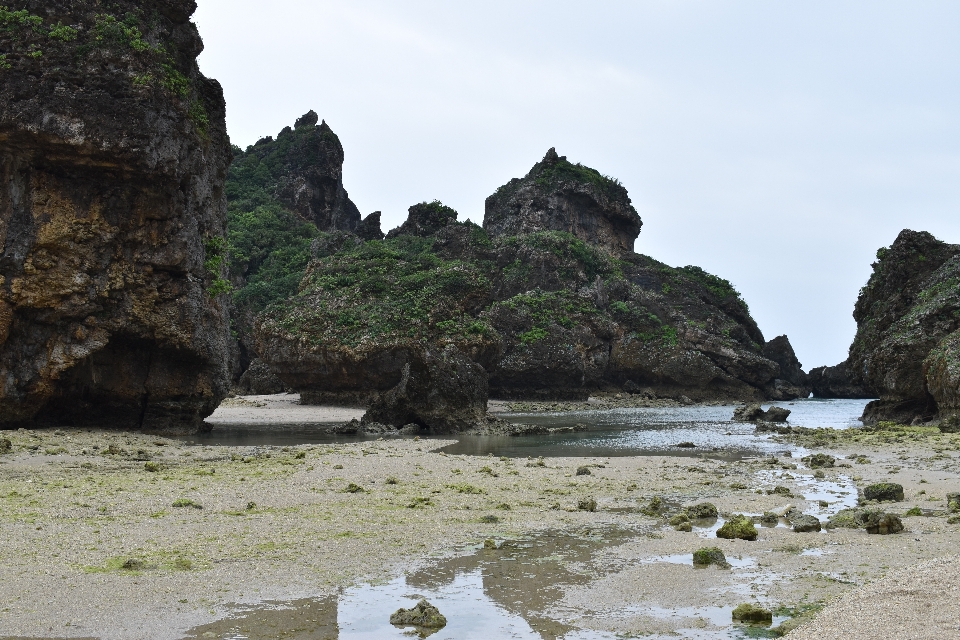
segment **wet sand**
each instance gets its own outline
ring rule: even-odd
[[[0,432],[14,443],[13,452],[0,456],[0,527],[0,637],[184,638],[201,626],[237,616],[237,605],[336,597],[347,587],[440,571],[450,575],[480,558],[483,540],[530,541],[531,565],[548,567],[523,589],[504,590],[491,572],[487,594],[505,608],[534,623],[543,638],[560,637],[574,629],[624,635],[724,632],[730,609],[743,602],[757,602],[787,615],[816,609],[857,587],[929,559],[955,554],[960,525],[946,523],[944,494],[960,490],[960,436],[825,441],[819,449],[837,457],[866,453],[869,465],[838,459],[849,466],[825,470],[825,481],[860,486],[887,479],[904,484],[907,500],[888,507],[899,514],[916,505],[929,515],[904,517],[905,533],[883,537],[852,529],[800,534],[783,527],[759,528],[758,542],[716,539],[709,522],[689,533],[675,531],[662,519],[639,512],[656,495],[675,506],[709,500],[724,514],[769,512],[793,504],[814,515],[823,510],[817,502],[765,493],[778,484],[811,495],[812,472],[795,459],[727,461],[660,456],[592,458],[504,459],[431,453],[448,441],[391,440],[289,447],[193,447],[155,436],[79,430]],[[694,568],[681,558],[702,546],[718,546],[739,565],[730,570]],[[595,541],[582,554],[535,556],[558,533]],[[596,513],[576,509],[584,497],[597,500]],[[279,398],[279,411],[299,412]],[[578,467],[587,465],[591,475],[576,475]],[[397,607],[383,602],[384,617]],[[221,412],[262,408],[224,407]]]

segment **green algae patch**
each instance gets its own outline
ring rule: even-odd
[[[864,490],[864,497],[866,500],[889,501],[903,501],[905,496],[903,486],[896,483],[878,483],[868,486]]]
[[[735,514],[717,530],[716,534],[718,538],[731,539],[741,539],[750,541],[754,541],[758,538],[758,533],[751,518],[741,514]]]

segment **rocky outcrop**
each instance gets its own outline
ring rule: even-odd
[[[288,387],[276,376],[264,362],[259,359],[254,359],[240,378],[236,390],[238,395],[266,395],[283,393]]]
[[[190,17],[197,5],[190,0],[165,0],[145,9],[143,3],[121,0],[106,5],[92,0],[29,0],[16,6],[23,11],[0,10],[0,75],[0,251],[0,423],[83,424],[158,432],[196,431],[227,393],[228,345],[225,268],[225,203],[222,187],[230,157],[221,87],[201,74],[195,61],[203,45]]]
[[[771,399],[784,400],[808,397],[811,391],[808,375],[802,370],[802,365],[799,361],[786,335],[781,335],[765,343],[762,350],[762,356],[778,364],[780,369],[779,374],[765,390],[767,397]]]
[[[320,116],[311,110],[296,121],[294,128],[287,127],[280,132],[275,141],[270,137],[261,139],[237,161],[244,162],[253,158],[275,178],[274,195],[283,205],[296,212],[301,218],[312,222],[322,231],[344,230],[351,231],[356,229],[361,218],[359,211],[349,198],[342,181],[343,148],[338,138],[324,121],[317,125]]]
[[[484,228],[491,237],[510,236],[547,231],[567,232],[588,243],[616,251],[632,251],[634,242],[640,233],[642,221],[631,203],[626,189],[616,181],[580,164],[572,164],[551,148],[523,179],[513,179],[487,198],[485,205]]]
[[[819,367],[811,370],[808,376],[808,382],[814,396],[820,398],[851,398],[858,399],[875,398],[876,394],[861,383],[855,382],[849,368],[849,362],[845,361],[833,367]]]
[[[403,365],[399,384],[376,397],[360,423],[379,423],[398,428],[415,423],[433,433],[452,433],[463,431],[481,423],[486,415],[488,394],[487,373],[482,367],[464,356],[454,345],[449,344],[438,352],[428,350]]]
[[[871,278],[861,292],[853,312],[858,328],[846,365],[853,382],[869,389],[881,398],[868,405],[862,418],[868,424],[886,420],[908,423],[952,415],[957,410],[958,386],[957,366],[960,323],[960,245],[945,244],[928,233],[903,230],[890,247],[879,250]]]
[[[596,181],[600,173],[549,156],[520,183],[511,180],[493,199],[550,188],[550,199],[594,193],[594,204],[569,219],[580,221],[566,232],[510,219],[497,207],[483,226],[458,222],[456,212],[438,202],[414,204],[405,223],[378,242],[365,242],[344,232],[323,233],[313,241],[313,258],[301,282],[298,295],[266,310],[256,322],[256,350],[285,383],[299,390],[304,400],[350,401],[367,391],[381,394],[368,419],[377,423],[434,425],[421,399],[437,390],[434,403],[461,406],[470,420],[481,401],[472,395],[482,377],[492,397],[585,399],[591,391],[646,388],[658,396],[692,400],[723,399],[760,400],[783,379],[803,381],[802,371],[785,337],[773,341],[769,351],[785,364],[764,356],[765,339],[731,283],[691,266],[676,269],[625,249],[611,234],[628,226],[619,215],[630,205],[625,190],[614,183],[606,193]],[[444,387],[438,378],[414,375],[427,353],[445,353],[450,345],[483,370],[483,375],[447,376],[471,388]],[[442,420],[432,430],[459,429],[468,419]],[[558,165],[559,183],[546,182],[543,172]],[[587,226],[587,209],[597,216]],[[573,211],[557,205],[552,212]],[[526,208],[513,216],[528,216]]]

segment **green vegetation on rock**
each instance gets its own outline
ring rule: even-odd
[[[741,539],[751,541],[757,540],[758,533],[751,518],[741,514],[734,514],[717,530],[716,534],[718,538],[733,539]]]

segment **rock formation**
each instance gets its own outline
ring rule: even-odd
[[[648,388],[663,396],[700,400],[790,398],[805,394],[805,377],[785,336],[767,343],[731,283],[693,267],[673,268],[628,250],[641,226],[624,188],[593,170],[567,162],[552,152],[522,180],[513,180],[488,199],[484,227],[458,222],[456,212],[436,201],[412,206],[406,222],[381,241],[366,242],[342,232],[322,233],[313,243],[313,259],[300,285],[299,295],[267,310],[256,320],[256,350],[285,383],[298,389],[306,401],[354,401],[364,393],[379,393],[367,421],[397,425],[411,421],[435,431],[456,430],[471,422],[486,398],[473,392],[487,386],[494,397],[585,398],[591,391]],[[456,364],[457,376],[420,375],[424,362],[437,353],[459,353],[483,371]],[[442,416],[428,415],[431,403],[443,406]]]
[[[847,361],[837,368],[846,368],[852,384],[866,389],[881,397],[867,406],[862,419],[869,424],[885,419],[908,423],[948,417],[960,411],[960,371],[960,245],[946,244],[928,233],[903,230],[890,247],[879,249],[871,277],[859,296],[854,312],[858,327]],[[844,371],[818,371],[820,381],[814,386],[823,389],[829,373],[841,378]]]
[[[808,376],[808,382],[814,396],[820,398],[855,398],[860,399],[877,397],[875,393],[861,383],[855,382],[851,373],[848,362],[846,361],[831,367],[819,367],[811,370]]]
[[[486,199],[483,227],[491,237],[510,236],[546,231],[566,232],[590,244],[617,251],[632,251],[634,242],[641,231],[642,221],[631,203],[626,189],[616,181],[580,164],[572,164],[551,148],[542,161],[536,164],[524,178],[511,180]]]
[[[317,125],[319,116],[312,110],[296,121],[293,130],[288,127],[282,130],[275,141],[269,137],[262,139],[246,151],[246,155],[256,158],[275,178],[274,195],[285,206],[295,211],[305,220],[311,221],[322,231],[342,230],[354,231],[361,219],[359,211],[349,198],[342,182],[343,148],[338,138],[324,121]]]
[[[222,188],[230,156],[221,86],[201,75],[195,61],[203,45],[190,17],[197,5],[189,0],[164,0],[149,4],[120,0],[107,5],[91,0],[29,0],[0,13],[0,173],[0,390],[0,423],[83,424],[160,432],[196,431],[226,393],[228,363],[225,264],[225,202]]]

